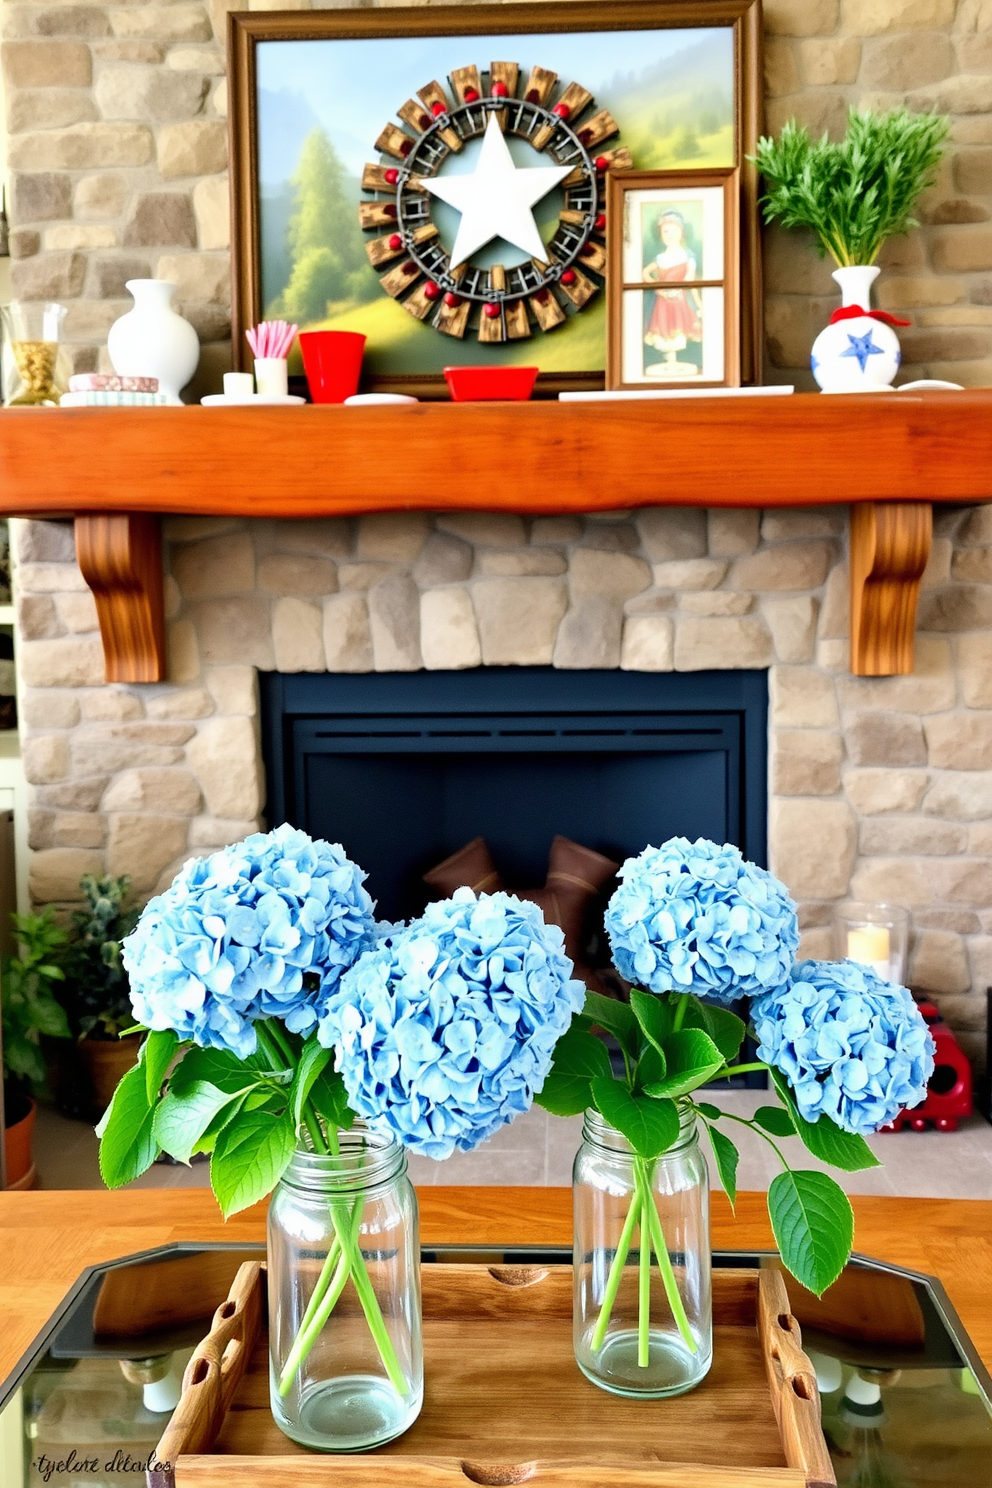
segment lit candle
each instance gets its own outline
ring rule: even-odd
[[[850,929],[847,936],[847,958],[873,968],[879,975],[887,980],[890,975],[890,932],[888,926],[866,925]]]

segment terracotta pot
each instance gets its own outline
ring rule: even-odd
[[[94,1092],[95,1107],[100,1117],[109,1105],[119,1080],[137,1063],[141,1037],[139,1033],[120,1039],[83,1039],[78,1047],[87,1069]]]
[[[37,1107],[35,1101],[28,1096],[15,1095],[6,1097],[4,1143],[7,1189],[28,1189],[34,1186],[36,1174],[32,1151],[32,1143]]]

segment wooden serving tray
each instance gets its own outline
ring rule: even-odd
[[[324,1455],[308,1452],[282,1435],[270,1415],[263,1267],[246,1261],[185,1370],[182,1397],[156,1450],[157,1465],[148,1475],[151,1488],[467,1488],[468,1483],[490,1488],[526,1483],[535,1488],[825,1488],[836,1483],[821,1428],[817,1385],[780,1271],[770,1268],[714,1271],[714,1362],[708,1377],[694,1391],[671,1400],[637,1401],[603,1392],[580,1374],[572,1353],[572,1267],[560,1264],[520,1266],[432,1263],[422,1267],[426,1399],[420,1417],[402,1437],[370,1453]]]

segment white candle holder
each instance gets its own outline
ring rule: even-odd
[[[889,904],[849,900],[836,905],[833,914],[834,957],[838,960],[850,960],[872,967],[883,979],[903,986],[908,968],[908,948],[909,914],[905,909]]]

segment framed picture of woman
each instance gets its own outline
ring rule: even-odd
[[[611,171],[607,187],[608,253],[607,292],[608,299],[607,388],[614,389],[739,386],[742,380],[739,173],[735,168],[674,172]]]

